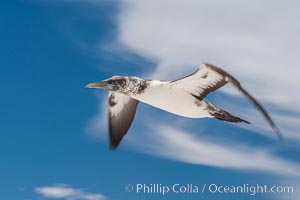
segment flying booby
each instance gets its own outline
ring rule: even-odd
[[[249,124],[249,122],[233,115],[214,105],[205,99],[208,94],[218,89],[228,83],[232,83],[237,89],[247,97],[262,114],[266,119],[280,139],[282,139],[282,134],[267,112],[259,102],[243,88],[237,79],[222,69],[211,64],[203,63],[201,67],[192,74],[176,80],[170,81],[143,79],[131,76],[114,76],[108,79],[98,82],[91,83],[85,86],[88,88],[99,88],[109,90],[108,103],[108,110],[109,132],[110,144],[111,150],[115,150],[118,146],[130,127],[135,115],[136,109],[139,102],[142,102],[171,113],[181,116],[191,118],[201,118],[208,117],[230,122],[243,122]]]

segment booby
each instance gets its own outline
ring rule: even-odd
[[[131,76],[114,76],[105,80],[88,84],[85,88],[99,88],[109,90],[108,103],[108,110],[109,132],[110,144],[111,150],[115,150],[118,146],[130,127],[135,115],[137,106],[139,102],[143,102],[152,106],[177,115],[190,118],[202,118],[206,117],[235,123],[242,122],[249,124],[249,122],[233,115],[214,105],[205,99],[208,94],[218,89],[228,83],[232,83],[237,89],[247,97],[262,114],[266,119],[280,139],[282,139],[282,134],[279,129],[265,109],[258,101],[243,88],[237,79],[222,69],[211,64],[203,63],[197,71],[185,77],[176,80],[170,81],[143,79]]]

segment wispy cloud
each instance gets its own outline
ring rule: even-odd
[[[162,126],[157,126],[147,134],[151,135],[147,139],[147,145],[139,146],[140,143],[134,143],[146,153],[152,155],[164,157],[170,159],[188,163],[230,168],[258,171],[263,171],[275,174],[294,176],[300,177],[299,170],[300,172],[300,166],[296,163],[291,162],[273,155],[272,152],[264,148],[254,148],[241,143],[236,142],[228,145],[228,144],[214,142],[204,137],[198,138],[195,134],[173,127],[161,125]]]
[[[76,189],[64,184],[56,184],[58,185],[48,186],[38,187],[34,189],[35,192],[40,195],[46,198],[58,199],[75,200],[104,200],[105,198],[103,195],[95,193],[89,193],[84,191],[80,189]]]

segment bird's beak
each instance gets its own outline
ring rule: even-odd
[[[106,81],[99,81],[101,82],[96,82],[87,84],[85,87],[88,88],[96,88],[107,89],[111,89],[112,85],[107,83]]]

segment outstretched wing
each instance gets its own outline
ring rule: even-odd
[[[212,92],[230,82],[240,91],[246,96],[262,114],[266,119],[280,139],[282,139],[282,134],[279,129],[269,115],[262,105],[251,95],[246,91],[236,79],[225,71],[213,65],[206,63],[204,63],[197,71],[190,75],[180,79],[170,82],[169,85],[170,88],[175,89],[183,90],[189,93],[197,99],[202,100],[206,97],[208,93]]]
[[[110,146],[111,150],[113,150],[117,148],[122,139],[126,134],[131,125],[132,122],[134,118],[138,102],[137,100],[133,99],[130,97],[120,93],[116,92],[111,92],[109,93],[108,102],[108,110],[109,130]]]

